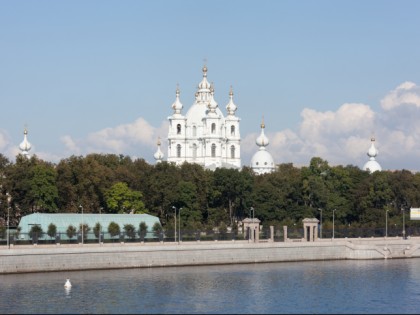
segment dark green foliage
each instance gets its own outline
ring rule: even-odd
[[[223,221],[219,226],[219,228],[218,229],[221,236],[225,237],[227,233],[227,227],[225,223]]]
[[[124,228],[125,233],[129,238],[134,239],[136,235],[136,231],[134,226],[131,224],[125,224],[123,228]]]
[[[72,239],[75,235],[77,231],[75,226],[71,225],[69,225],[66,231],[66,234],[69,239]]]
[[[56,236],[57,232],[57,228],[55,224],[51,223],[48,225],[48,229],[47,232],[48,236],[52,238]]]
[[[98,222],[97,222],[94,227],[93,230],[94,234],[96,238],[99,238],[99,233],[105,232],[101,229],[103,229],[100,223]]]
[[[2,239],[6,238],[6,235],[7,227],[3,225],[0,225],[0,238]]]
[[[153,225],[152,229],[155,237],[158,237],[160,234],[162,230],[162,226],[157,222]]]
[[[83,228],[83,238],[84,240],[87,239],[88,234],[90,230],[90,226],[89,228],[88,224],[80,224],[79,227],[79,231],[82,235],[82,226]]]
[[[116,236],[120,234],[120,226],[115,222],[111,222],[108,227],[108,232],[111,236],[112,237]]]
[[[145,222],[141,222],[139,225],[139,228],[138,233],[140,238],[143,239],[145,238],[143,237],[145,237],[147,233],[148,227]]]
[[[42,237],[43,234],[43,230],[41,226],[39,225],[33,225],[30,230],[29,233],[30,238]]]
[[[255,208],[255,217],[261,220],[263,225],[299,224],[303,218],[319,217],[322,208],[324,231],[332,226],[332,213],[335,208],[335,226],[379,227],[383,224],[386,208],[390,225],[402,227],[402,213],[407,216],[406,227],[418,225],[419,221],[409,221],[409,207],[420,207],[420,174],[404,170],[377,172],[370,174],[356,166],[330,166],[327,161],[319,157],[313,157],[308,165],[299,168],[290,163],[278,165],[272,174],[255,175],[249,167],[244,167],[240,170],[219,168],[214,171],[207,170],[196,164],[185,163],[180,166],[166,162],[150,165],[143,159],[132,159],[123,155],[105,154],[90,154],[86,156],[72,156],[62,160],[56,165],[41,160],[34,155],[29,159],[19,154],[13,164],[0,153],[0,221],[4,225],[9,215],[11,227],[16,227],[21,216],[36,212],[78,213],[82,204],[85,213],[146,212],[159,218],[164,228],[174,234],[174,206],[178,209],[177,216],[177,230],[180,223],[182,231],[193,231],[218,227],[223,223],[234,231],[236,223],[251,215],[250,208]],[[139,226],[138,235],[144,235],[146,229]],[[98,238],[99,229],[96,225],[93,232]],[[6,192],[12,197],[9,202]]]

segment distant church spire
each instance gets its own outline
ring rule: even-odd
[[[164,156],[163,152],[162,152],[160,147],[161,145],[160,137],[159,136],[157,143],[158,148],[155,154],[154,153],[154,157],[156,161],[156,163],[158,163],[162,162]]]
[[[25,126],[24,131],[24,138],[22,142],[20,143],[19,148],[22,152],[22,154],[28,158],[30,157],[29,154],[30,149],[31,151],[31,145],[27,139],[27,136],[28,132]]]
[[[261,174],[270,173],[275,170],[275,166],[273,158],[269,152],[266,149],[269,143],[269,140],[264,132],[265,127],[264,118],[263,116],[260,128],[261,126],[261,132],[259,136],[256,140],[256,144],[259,146],[259,150],[254,154],[251,160],[251,167],[256,174]]]
[[[378,154],[378,150],[376,149],[374,144],[375,140],[375,138],[373,135],[371,138],[371,145],[367,153],[367,154],[369,157],[369,161],[363,166],[363,170],[370,171],[368,172],[372,173],[376,171],[381,171],[382,169],[380,165],[375,159],[375,158]]]

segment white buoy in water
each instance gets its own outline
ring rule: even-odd
[[[67,279],[65,285],[64,283],[64,287],[69,288],[72,286],[69,279]]]

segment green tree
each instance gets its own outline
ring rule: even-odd
[[[75,226],[71,225],[69,225],[66,231],[66,233],[67,237],[71,240],[75,235],[77,231]]]
[[[88,225],[89,224],[79,224],[79,233],[82,233],[82,227],[83,229],[83,240],[86,240],[88,236],[88,234],[91,229]]]
[[[126,183],[122,182],[118,182],[111,187],[111,189],[107,190],[105,194],[107,206],[110,211],[114,213],[123,213],[132,211],[135,213],[146,213],[147,211],[142,200],[143,196],[141,192],[137,191],[131,190]]]
[[[214,171],[213,178],[213,190],[209,196],[211,207],[219,209],[219,217],[213,217],[214,221],[218,222],[227,220],[231,226],[238,217],[243,216],[245,209],[248,207],[247,202],[252,191],[252,176],[247,168],[241,171],[234,169],[218,168]]]
[[[6,238],[6,235],[7,227],[1,224],[0,225],[0,238],[2,239]]]
[[[136,235],[135,227],[131,224],[125,224],[123,228],[125,232],[125,233],[129,238],[134,239]]]
[[[35,210],[43,212],[57,212],[57,207],[58,191],[56,185],[56,171],[51,163],[42,162],[38,160],[36,164],[32,167],[31,172],[31,177],[29,181],[29,189],[30,187],[29,196],[30,196]]]
[[[155,222],[152,228],[153,232],[155,237],[159,237],[159,236],[162,231],[162,227],[160,223],[159,222]]]
[[[140,222],[139,227],[138,233],[140,238],[142,239],[140,240],[144,240],[144,239],[147,234],[148,227],[145,222]]]
[[[223,222],[221,222],[218,228],[220,235],[223,238],[221,239],[226,239],[227,233],[227,227],[225,223]]]
[[[37,225],[33,225],[30,230],[29,233],[30,238],[34,238],[36,239],[43,236],[43,232],[44,234],[42,227],[40,225],[36,224]]]
[[[108,228],[108,232],[111,236],[112,237],[116,236],[120,234],[120,227],[116,222],[112,221],[109,225]]]
[[[93,228],[93,231],[96,238],[99,238],[99,234],[103,232],[102,229],[102,227],[100,223],[98,221]]]
[[[47,233],[49,237],[50,235],[50,238],[54,238],[56,236],[57,232],[57,228],[55,224],[51,223],[48,226],[48,228]]]
[[[148,183],[145,187],[145,202],[148,208],[154,215],[158,216],[161,220],[165,220],[167,215],[172,215],[172,206],[175,206],[178,198],[176,188],[181,178],[179,168],[172,163],[163,162],[156,164],[152,167],[147,175],[147,179]]]

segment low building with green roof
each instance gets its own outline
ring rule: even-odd
[[[66,233],[67,230],[70,225],[74,226],[78,232],[81,224],[87,225],[90,229],[85,238],[90,239],[94,239],[95,237],[93,229],[98,222],[101,226],[101,233],[104,233],[104,239],[109,238],[108,227],[111,222],[114,222],[119,225],[121,233],[124,232],[124,225],[129,224],[133,225],[136,231],[137,237],[140,223],[143,222],[148,226],[146,238],[153,237],[153,226],[157,223],[161,224],[158,217],[147,214],[95,214],[89,213],[85,214],[77,213],[35,213],[22,217],[17,228],[20,228],[19,237],[21,239],[29,239],[29,233],[31,230],[32,226],[37,225],[41,227],[44,233],[42,240],[50,237],[47,235],[48,227],[52,222],[56,227],[57,235],[60,235],[61,239],[68,239]]]

